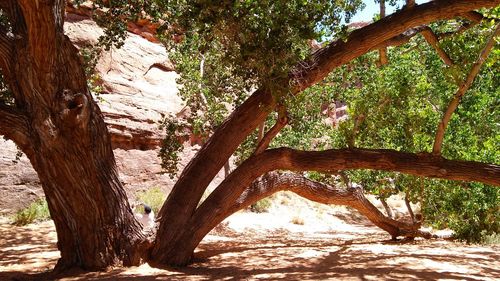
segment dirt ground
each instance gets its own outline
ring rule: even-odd
[[[152,268],[146,264],[139,267],[113,269],[104,273],[73,272],[65,276],[57,276],[57,280],[239,280],[449,280],[500,280],[500,246],[477,246],[442,240],[389,241],[389,236],[363,219],[342,207],[294,211],[276,208],[269,213],[258,214],[247,212],[237,213],[207,236],[197,249],[195,262],[188,267],[163,269]],[[46,222],[20,227],[11,226],[5,219],[0,222],[0,280],[41,280],[54,278],[47,274],[57,261],[59,254],[56,248],[56,236],[52,222]]]

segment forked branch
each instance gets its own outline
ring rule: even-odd
[[[380,49],[384,42],[412,28],[423,25],[438,19],[447,19],[454,18],[481,7],[496,7],[500,2],[500,0],[473,0],[439,0],[417,5],[411,9],[405,9],[384,18],[374,23],[354,31],[349,35],[346,41],[340,40],[333,42],[326,47],[315,52],[312,58],[305,62],[301,63],[293,73],[294,81],[296,86],[293,92],[299,92],[320,81],[332,70],[340,65],[344,64],[365,53],[372,50]]]
[[[462,24],[457,30],[443,33],[435,34],[428,34],[436,38],[429,39],[438,41],[458,34],[467,30],[475,26],[483,20],[483,15],[479,13],[474,11],[470,11],[459,16],[469,20],[470,22]],[[420,33],[424,33],[424,31],[429,29],[429,27],[425,25],[415,27],[407,30],[400,34],[381,43],[377,47],[379,48],[393,46],[391,47],[396,47],[404,44],[409,42],[411,38],[415,36]],[[425,38],[429,43],[429,41]]]
[[[487,42],[484,48],[476,61],[473,65],[463,84],[459,88],[452,99],[447,108],[437,129],[433,149],[433,154],[440,155],[445,132],[452,115],[460,103],[461,100],[464,95],[471,86],[475,78],[479,72],[481,67],[491,51],[495,43],[495,37],[500,34],[500,24],[497,25],[493,33]]]

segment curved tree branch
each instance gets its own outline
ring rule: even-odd
[[[394,220],[384,215],[370,202],[365,198],[362,187],[351,187],[345,188],[337,187],[311,180],[299,174],[288,173],[282,174],[275,172],[269,172],[252,183],[251,186],[244,191],[234,204],[230,205],[227,209],[227,213],[233,213],[246,207],[261,199],[269,196],[273,193],[286,190],[291,191],[302,197],[318,203],[350,206],[360,212],[376,225],[386,231],[394,237],[401,236],[420,236],[430,238],[431,234],[418,231],[420,224],[411,224]]]
[[[442,119],[438,126],[436,133],[433,149],[433,154],[440,155],[445,132],[452,115],[460,103],[461,100],[474,81],[475,78],[479,72],[484,62],[491,51],[495,43],[495,37],[500,34],[500,24],[497,25],[492,35],[487,42],[484,48],[479,56],[477,60],[472,67],[463,84],[459,88],[455,94],[444,114]]]
[[[436,34],[434,35],[438,41],[458,34],[467,30],[475,26],[479,23],[484,19],[483,15],[479,13],[474,11],[470,11],[459,16],[469,20],[470,22],[462,25],[456,30],[454,31]],[[399,46],[403,44],[408,43],[411,38],[424,31],[428,28],[426,25],[424,25],[409,29],[402,33],[386,41],[381,43],[377,48],[388,47],[392,46],[393,47]]]
[[[175,246],[169,249],[173,252],[184,251],[189,255],[199,242],[210,230],[232,212],[280,190],[267,189],[258,183],[247,190],[259,176],[274,170],[309,171],[331,172],[336,170],[355,169],[371,169],[400,172],[414,175],[457,180],[474,180],[500,186],[500,166],[475,162],[449,160],[430,154],[416,154],[399,152],[391,150],[349,149],[330,150],[315,152],[295,150],[284,148],[265,151],[248,159],[229,175],[210,195],[199,207],[189,221],[188,227],[178,236],[183,243],[181,249]],[[357,193],[352,194],[352,189],[342,190],[348,194],[340,193],[338,189],[330,189],[326,186],[318,183],[305,183],[303,179],[299,179],[296,183],[287,183],[297,188],[288,188],[304,197],[318,202],[330,204],[343,204],[355,207],[378,226],[387,231],[394,237],[402,235],[430,237],[430,234],[418,230],[419,224],[408,224],[395,221],[385,216],[377,209]],[[166,252],[170,264],[183,264],[190,258],[186,256],[174,255]]]
[[[337,149],[322,151],[303,151],[284,148],[280,148],[265,151],[248,159],[232,172],[212,193],[209,198],[217,202],[221,207],[225,201],[234,202],[241,194],[257,177],[274,170],[287,170],[299,172],[304,171],[313,171],[326,172],[357,169],[369,169],[399,172],[419,176],[456,180],[476,181],[494,185],[500,186],[500,166],[469,161],[448,160],[431,154],[419,154],[400,152],[392,150],[352,149]],[[204,203],[210,202],[208,198],[199,208],[196,213],[203,213]]]
[[[496,7],[500,2],[500,0],[485,0],[481,1],[457,0],[442,0],[438,1],[433,1],[400,11],[384,18],[374,23],[354,31],[348,36],[347,41],[339,40],[330,44],[326,47],[315,52],[312,58],[306,62],[302,63],[294,72],[292,76],[295,81],[295,92],[299,92],[320,81],[331,71],[340,65],[344,64],[361,55],[371,50],[378,49],[382,43],[402,33],[411,28],[422,25],[440,19],[447,19],[459,16],[478,8],[485,7]]]
[[[419,230],[420,223],[413,224],[394,220],[386,216],[369,201],[365,197],[362,188],[358,187],[341,188],[310,180],[299,174],[289,173],[269,172],[255,180],[250,186],[243,191],[235,201],[217,202],[217,194],[209,196],[200,207],[190,221],[189,226],[183,234],[185,238],[181,247],[190,249],[189,253],[195,248],[207,233],[226,218],[227,216],[277,192],[287,190],[307,199],[324,204],[332,204],[349,206],[357,210],[377,226],[389,233],[394,240],[398,236],[431,238],[436,237],[427,232]],[[182,263],[181,260],[187,257],[183,257],[177,262]],[[214,206],[218,206],[214,212]]]

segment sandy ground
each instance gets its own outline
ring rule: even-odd
[[[56,280],[257,280],[261,279],[272,280],[500,280],[500,246],[477,246],[442,240],[389,241],[387,235],[359,216],[353,215],[346,208],[303,208],[298,211],[276,207],[270,213],[258,214],[246,212],[237,213],[207,236],[197,249],[195,263],[185,268],[156,269],[146,265],[130,268],[117,268],[104,273],[71,272],[71,276],[58,276]],[[4,220],[0,224],[0,280],[41,280],[54,278],[46,274],[55,264],[59,255],[56,249],[56,236],[52,222],[45,222],[16,228]]]

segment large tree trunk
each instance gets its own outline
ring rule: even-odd
[[[0,132],[14,140],[27,155],[39,176],[58,235],[58,248],[62,254],[56,268],[80,267],[86,269],[97,270],[121,263],[126,264],[138,264],[145,246],[140,225],[135,219],[127,200],[126,195],[118,177],[108,132],[101,113],[88,90],[85,76],[77,50],[64,34],[63,25],[65,2],[61,0],[53,1],[9,1],[2,4],[13,26],[12,36],[2,33],[5,48],[0,50],[3,59],[2,72],[15,98],[15,106],[2,106],[5,112],[10,113],[11,121],[0,127]]]

